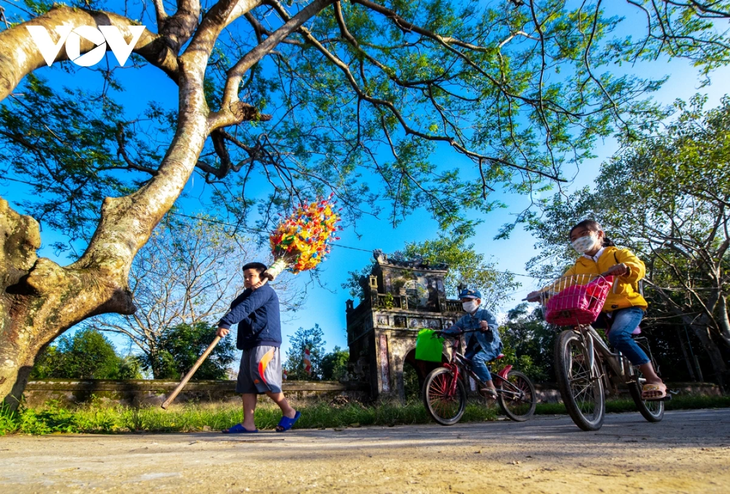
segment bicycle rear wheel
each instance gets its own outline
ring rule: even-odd
[[[424,384],[423,398],[426,409],[433,419],[441,425],[452,425],[458,422],[464,413],[467,399],[466,392],[463,384],[460,380],[456,382],[455,392],[450,392],[454,377],[453,373],[448,369],[443,366],[434,370],[428,375]]]
[[[644,382],[644,378],[638,368],[633,368],[637,374],[636,381],[628,384],[630,394],[642,416],[649,422],[658,422],[662,420],[664,415],[665,407],[664,401],[650,400],[642,400],[642,386]],[[654,369],[658,371],[657,365],[648,347],[648,343],[641,342],[637,342],[642,348],[646,354],[650,356],[651,362]]]
[[[506,415],[511,419],[519,422],[526,421],[534,412],[536,408],[536,392],[533,384],[526,375],[518,371],[511,370],[507,376],[507,381],[500,382],[498,403]]]
[[[605,412],[605,398],[598,358],[593,359],[596,378],[591,378],[590,360],[580,335],[571,330],[563,331],[556,342],[555,361],[556,376],[563,401],[570,416],[578,427],[585,431],[594,431],[600,429],[603,423]]]

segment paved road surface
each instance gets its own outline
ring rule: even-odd
[[[542,416],[522,424],[504,421],[443,427],[436,425],[348,428],[344,430],[296,430],[281,434],[265,432],[248,436],[207,433],[188,434],[0,436],[0,493],[109,491],[116,492],[393,492],[486,492],[504,493],[527,492],[567,493],[600,492],[703,492],[730,493],[730,409],[668,412],[661,423],[649,424],[637,413],[608,415],[603,429],[593,433],[582,432],[565,416]]]

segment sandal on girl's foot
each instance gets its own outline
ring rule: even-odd
[[[481,387],[480,392],[484,397],[491,399],[497,399],[498,395],[496,389],[488,388],[482,388]]]
[[[665,383],[654,383],[648,384],[649,383],[642,385],[642,399],[648,401],[656,401],[665,400],[667,397],[667,389]]]

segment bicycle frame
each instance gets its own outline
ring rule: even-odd
[[[626,384],[632,383],[636,375],[633,367],[626,357],[619,352],[613,353],[603,339],[591,325],[583,325],[573,328],[575,332],[581,335],[583,344],[585,348],[592,380],[604,378],[606,383],[609,384],[603,365],[600,366],[601,375],[596,375],[598,371],[594,365],[596,354],[599,354],[608,365],[609,370],[620,379],[621,383]]]
[[[450,370],[454,375],[454,379],[452,380],[448,391],[449,395],[453,395],[456,391],[457,383],[462,374],[469,376],[477,382],[481,382],[479,378],[473,370],[468,365],[466,357],[462,354],[454,350],[449,362],[444,363],[443,366]],[[500,371],[491,375],[511,388],[516,387],[508,381],[507,376],[513,367],[512,365],[507,365]],[[520,391],[509,390],[497,387],[497,392],[510,396],[519,395]]]

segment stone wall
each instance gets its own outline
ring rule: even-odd
[[[174,381],[138,380],[121,381],[95,380],[74,381],[54,379],[28,382],[24,395],[26,407],[38,407],[50,400],[56,400],[64,405],[88,402],[93,396],[104,402],[135,406],[152,405],[160,405],[178,383]],[[283,388],[287,397],[299,399],[320,399],[331,400],[338,395],[361,401],[369,401],[369,386],[347,383],[329,382],[291,381],[284,383]],[[240,395],[235,393],[235,381],[195,381],[189,383],[175,400],[177,404],[193,402],[240,402]],[[669,388],[681,394],[715,396],[721,396],[718,386],[710,383],[668,383]],[[560,396],[556,386],[548,384],[538,384],[536,387],[539,403],[555,403],[560,401]],[[621,392],[621,398],[629,398],[628,392]]]
[[[27,384],[24,394],[25,404],[30,407],[37,407],[53,399],[64,405],[88,402],[94,397],[104,402],[135,406],[148,405],[160,405],[166,397],[179,383],[175,381],[151,380],[129,380],[123,381],[101,380],[85,380],[81,381],[54,379],[39,381],[32,381]],[[283,391],[287,397],[301,399],[311,398],[330,399],[340,395],[364,401],[369,394],[369,387],[356,384],[349,384],[334,382],[291,381],[283,383]],[[204,402],[240,402],[240,395],[235,393],[235,381],[191,381],[187,385],[173,403]]]

